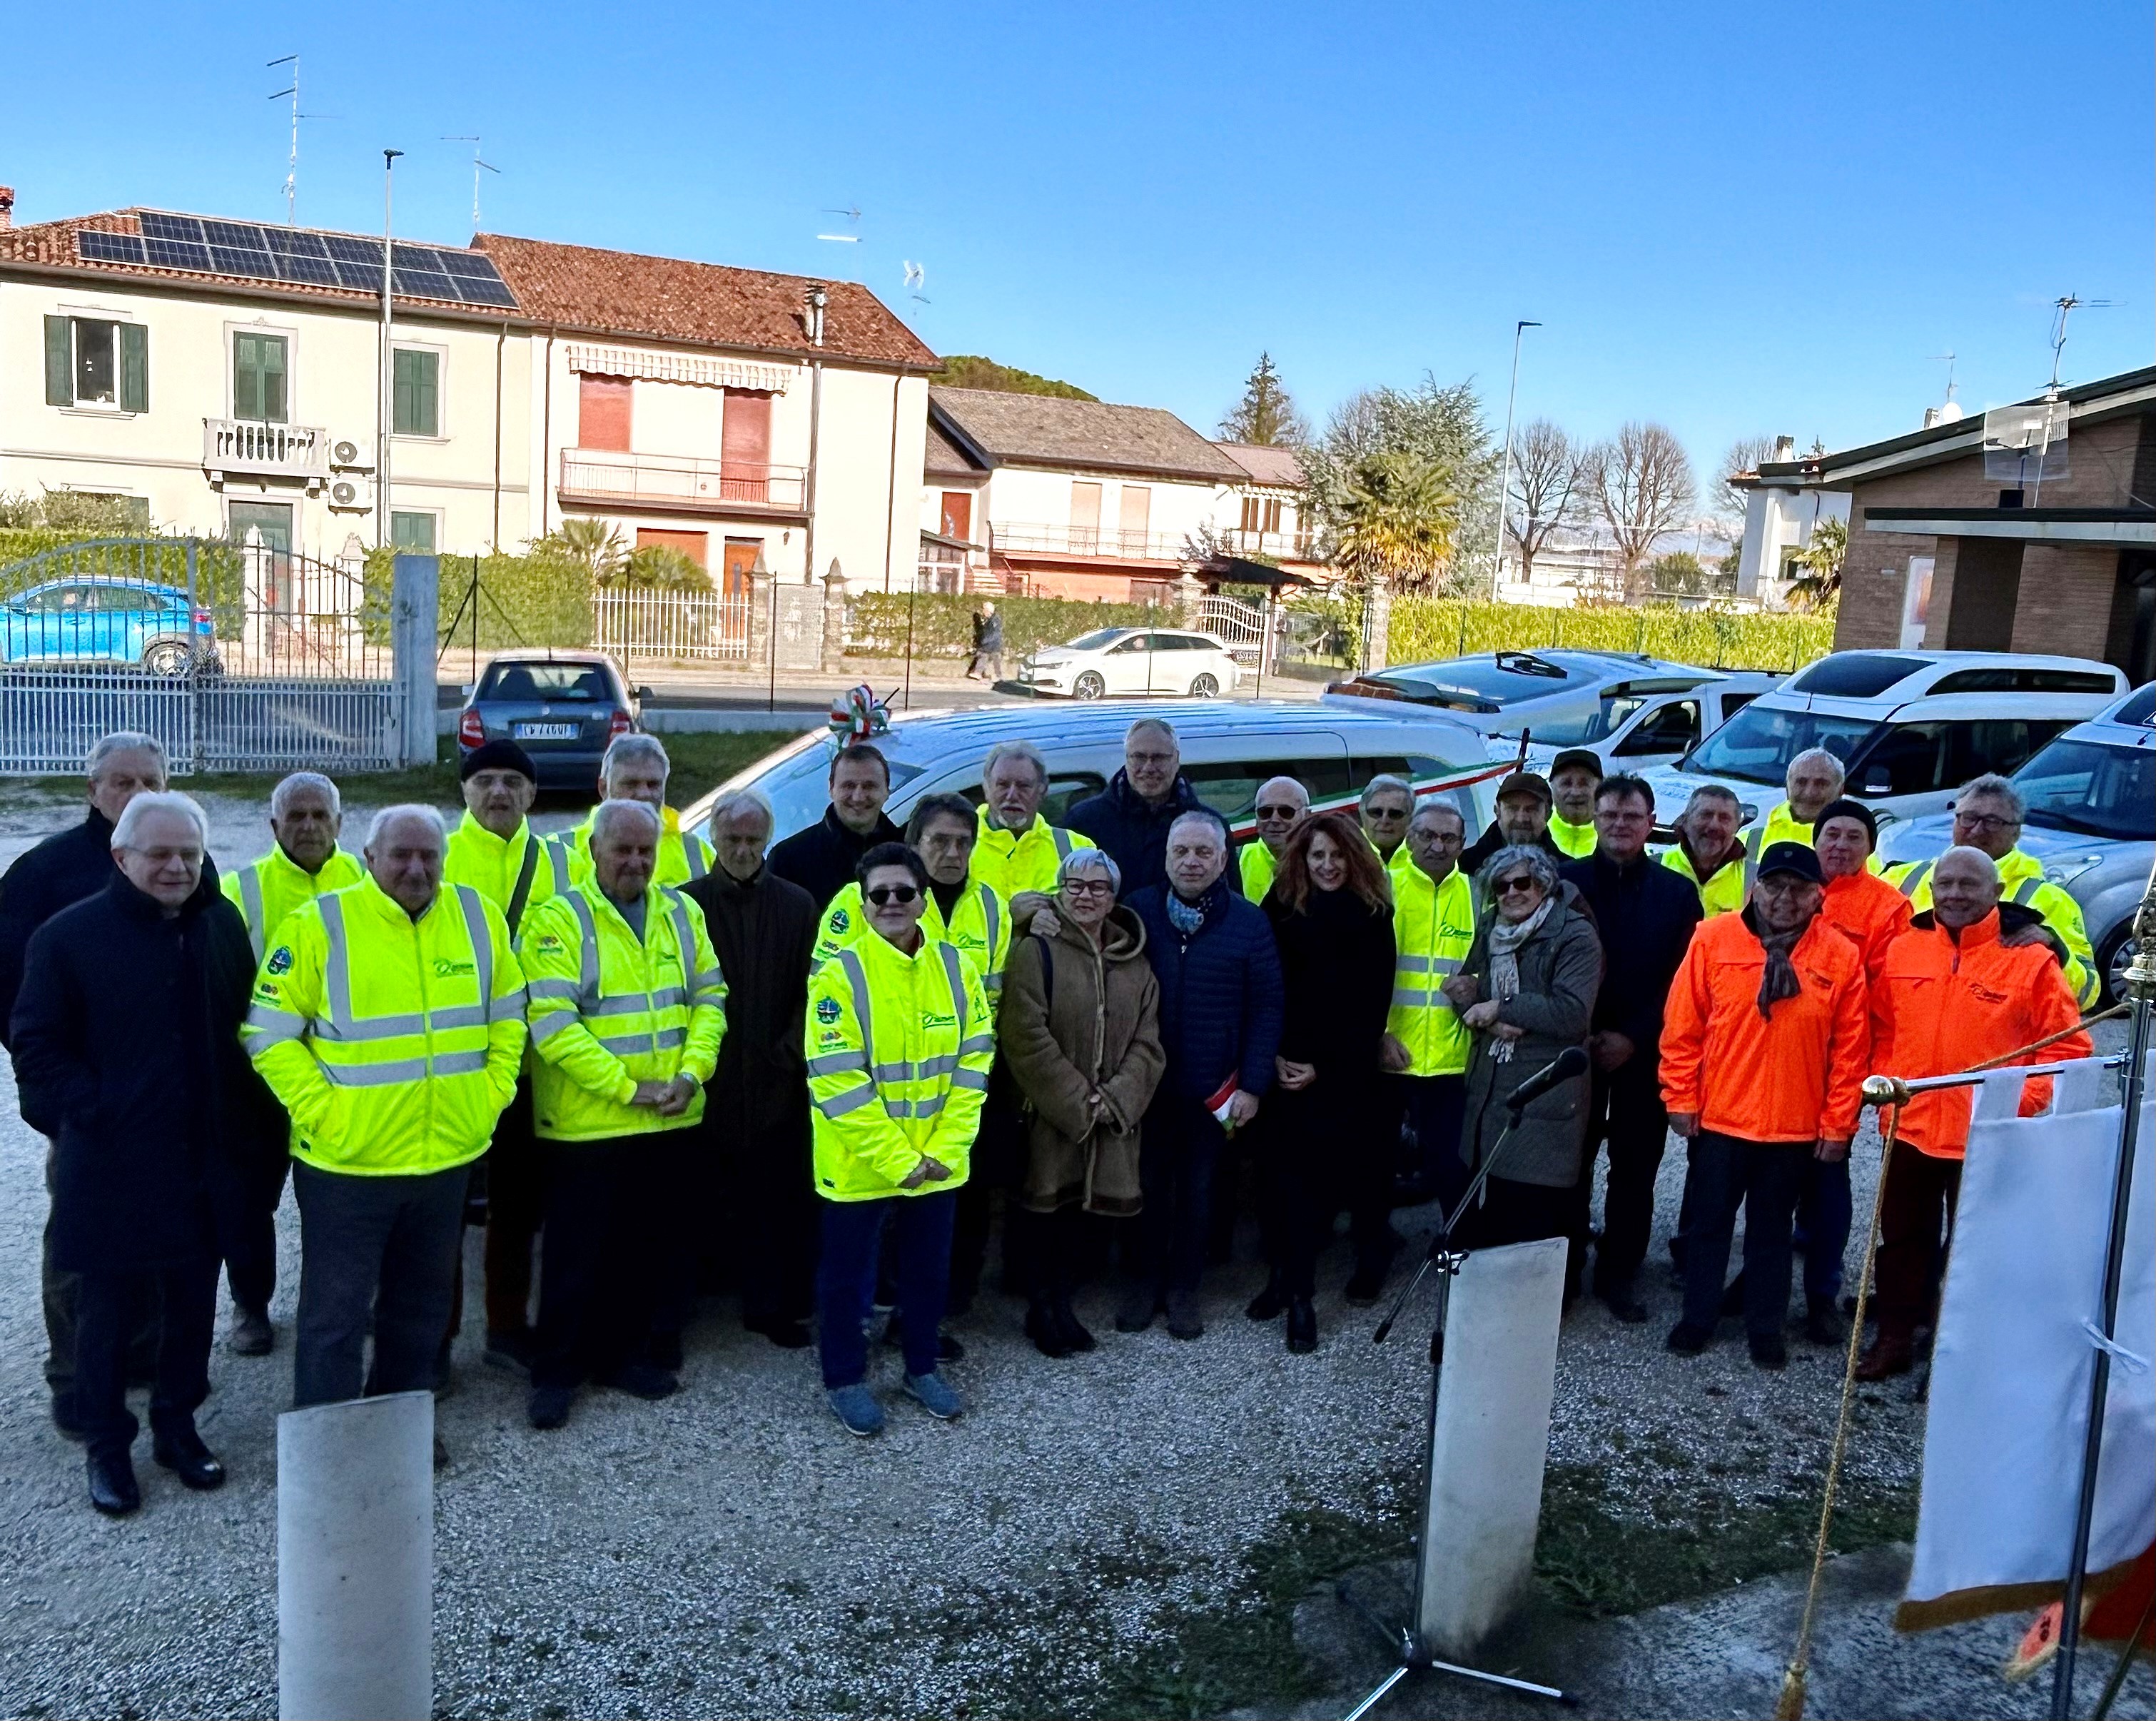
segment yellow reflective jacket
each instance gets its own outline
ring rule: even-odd
[[[1238,863],[1245,897],[1254,904],[1262,902],[1277,871],[1278,860],[1261,839],[1251,840],[1241,850]],[[1394,857],[1409,853],[1404,843]]]
[[[500,912],[469,886],[448,886],[416,922],[371,878],[299,907],[281,927],[258,975],[241,1041],[294,1123],[295,1156],[321,1170],[363,1175],[424,1174],[469,1163],[487,1149],[499,1115],[513,1096],[526,1038],[524,980]]]
[[[856,1201],[955,1189],[965,1182],[993,1061],[992,1018],[979,972],[957,945],[926,935],[911,957],[875,932],[839,949],[814,973],[810,982],[803,1043],[814,1112],[814,1162],[817,1193],[829,1200]],[[926,1156],[950,1169],[949,1179],[900,1187]]]
[[[2096,1008],[2100,999],[2102,976],[2097,966],[2082,909],[2068,891],[2045,878],[2042,862],[2016,847],[1996,862],[2001,888],[2000,901],[2024,906],[2042,914],[2050,930],[2057,934],[2069,953],[2063,971],[2068,986],[2084,1014]],[[1901,864],[1885,875],[1910,902],[1912,912],[1921,914],[1933,907],[1931,878],[1937,859]]]
[[[1394,899],[1394,925],[1397,953],[1394,991],[1386,1030],[1406,1046],[1412,1060],[1405,1073],[1420,1076],[1460,1074],[1466,1070],[1473,1037],[1440,987],[1458,971],[1472,943],[1476,928],[1474,886],[1466,873],[1457,866],[1440,882],[1410,862],[1389,869]]]
[[[1011,944],[1012,922],[1009,902],[991,887],[969,880],[947,924],[932,890],[925,897],[921,928],[925,937],[953,943],[974,963],[992,1005],[998,999]],[[843,948],[880,937],[869,923],[859,883],[846,885],[825,909],[813,960],[820,964]]]
[[[700,1121],[725,1030],[726,985],[699,907],[671,887],[653,887],[647,894],[642,938],[593,881],[588,879],[534,909],[516,944],[528,994],[527,1015],[534,1056],[533,1102],[535,1134],[547,1140],[591,1140],[687,1128]],[[639,1081],[670,1081],[683,1072],[695,1078],[700,1090],[684,1113],[670,1117],[629,1104]]]
[[[521,917],[539,904],[570,887],[569,854],[531,831],[528,821],[521,822],[514,835],[506,840],[490,831],[469,811],[448,840],[443,871],[444,884],[459,883],[474,886],[508,919],[528,859],[531,870],[517,922],[509,927],[513,939],[521,928]]]
[[[219,884],[224,896],[240,909],[247,927],[258,965],[264,956],[269,940],[291,912],[322,894],[346,888],[367,875],[362,860],[340,847],[335,848],[318,871],[311,875],[291,860],[280,845],[261,857],[223,876]]]
[[[1711,919],[1717,914],[1740,910],[1744,906],[1756,855],[1749,849],[1714,870],[1707,881],[1702,881],[1681,840],[1661,854],[1661,865],[1676,871],[1696,886],[1705,917]]]
[[[1547,827],[1552,841],[1569,858],[1582,858],[1593,855],[1598,847],[1598,832],[1591,821],[1584,825],[1573,825],[1553,813]]]
[[[703,837],[680,830],[678,809],[670,807],[661,809],[662,830],[652,884],[661,886],[675,886],[704,878],[714,865],[714,850]],[[581,825],[547,840],[565,855],[571,877],[578,881],[589,876],[591,866],[588,848],[596,807]]]
[[[1057,889],[1057,872],[1063,859],[1075,849],[1096,847],[1090,837],[1053,825],[1038,814],[1025,831],[1015,834],[992,823],[988,807],[979,809],[977,841],[970,862],[969,880],[992,888],[1007,902],[1022,891],[1037,891],[1052,896]]]

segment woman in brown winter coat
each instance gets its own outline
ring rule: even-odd
[[[1133,911],[1117,906],[1120,871],[1103,850],[1083,848],[1073,850],[1060,865],[1053,911],[1035,917],[1031,936],[1016,940],[1005,968],[998,1021],[998,1051],[1025,1103],[1029,1138],[1020,1202],[1036,1235],[1026,1333],[1044,1354],[1057,1357],[1093,1349],[1096,1342],[1070,1307],[1083,1213],[1129,1218],[1140,1209],[1139,1154],[1141,1122],[1166,1064],[1158,1025],[1158,984],[1145,957],[1145,927]]]

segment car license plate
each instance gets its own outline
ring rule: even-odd
[[[527,722],[515,723],[512,727],[514,738],[520,740],[551,740],[575,738],[580,732],[580,726],[572,722]]]

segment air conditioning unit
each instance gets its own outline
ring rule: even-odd
[[[372,470],[374,465],[372,446],[355,439],[341,438],[331,441],[329,462],[334,470]]]
[[[326,489],[328,505],[333,511],[372,512],[375,506],[376,485],[372,477],[346,472],[332,477]]]

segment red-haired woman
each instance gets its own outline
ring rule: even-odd
[[[1291,835],[1263,906],[1273,925],[1281,960],[1284,1006],[1276,1085],[1262,1124],[1267,1194],[1266,1246],[1273,1276],[1246,1312],[1253,1319],[1270,1319],[1286,1309],[1287,1349],[1305,1353],[1315,1348],[1314,1265],[1339,1205],[1349,1206],[1356,1265],[1346,1293],[1353,1302],[1373,1302],[1381,1291],[1397,1241],[1389,1224],[1393,1151],[1381,1136],[1379,1056],[1393,988],[1395,954],[1390,890],[1383,865],[1353,819],[1337,813],[1307,818]]]

